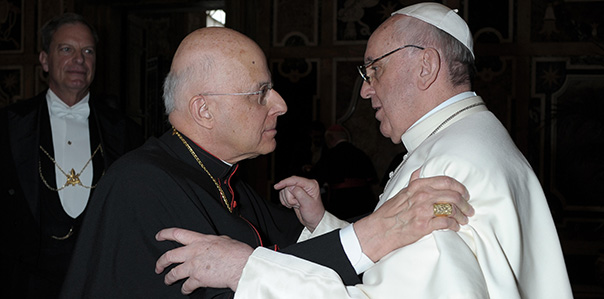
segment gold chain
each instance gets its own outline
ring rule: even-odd
[[[465,111],[478,106],[485,105],[485,103],[481,102],[479,103],[475,103],[465,107],[456,112],[450,116],[439,125],[427,138],[428,138],[434,135],[435,134],[447,123],[461,113]]]
[[[51,237],[56,240],[62,241],[67,239],[73,235],[74,231],[74,228],[75,227],[71,226],[69,231],[65,236],[59,237],[52,235]]]
[[[67,180],[63,186],[59,188],[55,188],[51,187],[44,177],[42,173],[41,161],[39,161],[39,174],[41,179],[46,186],[48,188],[52,191],[60,191],[70,185],[73,186],[79,185],[85,188],[90,189],[94,189],[97,185],[87,186],[83,185],[80,179],[80,176],[100,149],[101,155],[104,154],[100,143],[94,152],[85,164],[81,171],[76,174],[74,168],[71,169],[69,175],[65,172],[51,155],[40,145],[39,147],[53,163],[60,170],[62,174],[66,176]],[[104,175],[104,169],[102,175]]]
[[[193,150],[187,142],[177,130],[173,127],[173,135],[177,135],[178,137],[186,147],[191,154],[204,171],[206,172],[213,182],[217,188],[219,192],[221,197],[225,204],[229,212],[232,213],[232,209],[229,203],[223,190],[218,183],[205,166],[201,161]]]

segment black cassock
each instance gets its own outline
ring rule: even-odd
[[[233,213],[229,212],[216,187],[181,141],[170,131],[158,139],[152,138],[143,146],[121,158],[113,164],[98,185],[85,217],[62,293],[61,298],[162,298],[183,297],[180,291],[183,281],[167,287],[163,281],[165,272],[159,275],[154,272],[156,260],[164,253],[182,245],[171,241],[157,242],[154,237],[162,228],[179,227],[207,234],[225,235],[248,244],[253,247],[261,246],[275,248],[330,267],[337,271],[348,285],[360,282],[342,249],[337,231],[295,245],[302,228],[292,211],[265,201],[235,175],[238,165],[229,166],[186,139],[206,167],[221,185],[229,200],[235,199]],[[229,289],[202,288],[189,295],[196,298],[232,298],[234,293]]]

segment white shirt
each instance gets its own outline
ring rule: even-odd
[[[46,98],[48,106],[52,135],[54,151],[54,158],[58,166],[68,175],[73,168],[76,174],[82,172],[79,176],[81,183],[85,186],[91,187],[93,177],[93,165],[92,160],[86,165],[92,154],[91,150],[88,120],[89,110],[89,94],[84,97],[81,101],[70,107],[57,97],[57,95],[49,89]],[[85,209],[91,190],[80,185],[68,185],[58,192],[61,203],[65,211],[70,217],[75,218],[79,216]],[[56,185],[59,189],[66,184],[67,178],[65,174],[55,165]]]

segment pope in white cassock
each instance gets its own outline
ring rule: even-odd
[[[413,171],[421,167],[421,177],[445,175],[455,178],[466,186],[470,194],[470,202],[477,213],[458,231],[436,231],[413,244],[395,251],[383,258],[364,273],[363,284],[345,287],[330,269],[264,249],[256,249],[245,267],[236,294],[237,298],[397,298],[573,298],[559,242],[547,203],[539,182],[527,161],[516,147],[503,126],[487,108],[481,98],[471,91],[467,68],[473,66],[472,36],[466,24],[454,11],[435,3],[423,3],[401,9],[381,25],[370,38],[365,55],[366,64],[360,68],[364,81],[360,96],[371,99],[382,133],[396,143],[402,141],[409,154],[392,174],[377,207],[406,186]],[[346,225],[327,213],[312,234],[305,230],[300,241]],[[269,275],[265,269],[273,269]]]

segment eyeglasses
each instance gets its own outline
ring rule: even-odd
[[[203,93],[199,95],[208,96],[225,96],[229,95],[236,96],[259,95],[260,95],[258,99],[258,104],[264,106],[267,104],[267,100],[269,92],[273,89],[273,85],[274,84],[270,83],[269,84],[265,84],[261,86],[260,90],[256,91],[249,92],[233,93]]]
[[[408,48],[411,47],[423,50],[426,48],[414,45],[405,45],[389,52],[377,58],[370,61],[363,65],[359,66],[357,66],[357,68],[361,76],[364,81],[370,84],[371,77],[367,74],[367,68],[378,61],[402,49]]]

